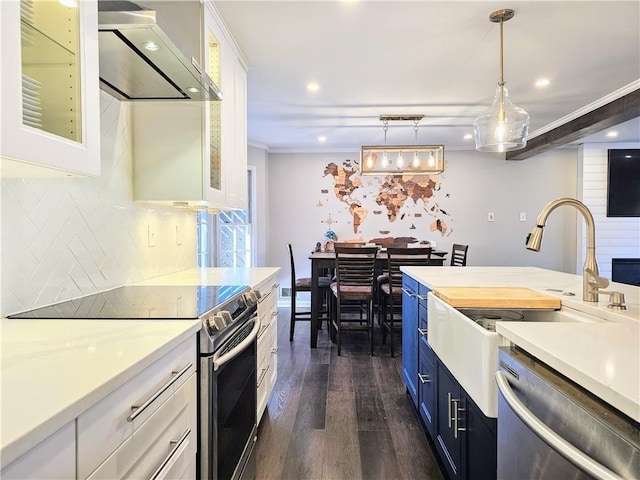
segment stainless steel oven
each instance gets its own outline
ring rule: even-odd
[[[231,316],[227,310],[211,317],[205,324],[207,328],[201,332],[200,343],[200,416],[203,420],[200,425],[200,478],[216,480],[252,480],[255,476],[255,458],[254,451],[257,430],[256,407],[257,403],[256,388],[257,377],[256,372],[257,346],[256,339],[260,326],[257,315],[256,303],[245,309],[234,321],[238,327],[225,330],[221,337],[215,338],[215,334],[220,334],[219,328],[223,328],[231,322]]]

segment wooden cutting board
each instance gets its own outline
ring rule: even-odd
[[[538,292],[528,288],[514,287],[439,287],[434,289],[433,293],[447,303],[456,308],[529,309],[559,309],[561,305],[561,300],[550,295]]]

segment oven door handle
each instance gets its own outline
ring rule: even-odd
[[[223,355],[213,362],[213,370],[216,371],[233,359],[238,355],[250,344],[256,339],[259,329],[260,331],[261,323],[256,316],[256,320],[253,328],[249,335],[244,339],[235,347],[230,351]]]
[[[498,387],[508,405],[513,411],[524,423],[529,428],[542,440],[566,459],[580,469],[597,479],[608,480],[622,480],[622,478],[584,453],[559,435],[551,429],[529,410],[526,407],[518,398],[513,391],[505,374],[499,371],[494,374]]]

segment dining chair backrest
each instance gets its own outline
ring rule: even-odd
[[[291,282],[292,287],[295,286],[296,282],[296,278],[295,267],[294,257],[291,244],[289,242],[288,247],[290,259]]]
[[[400,294],[402,286],[402,272],[399,267],[406,266],[428,266],[430,263],[432,247],[410,248],[393,248],[389,247],[387,250],[387,271],[389,279],[390,292],[393,294]]]
[[[452,251],[450,266],[466,266],[467,259],[468,245],[457,244],[453,244]]]
[[[373,282],[375,275],[375,261],[378,250],[378,247],[345,247],[339,246],[335,248],[336,262],[336,273],[338,289],[345,286],[369,286],[373,287]]]
[[[365,245],[365,242],[361,241],[363,242],[357,241],[359,242],[334,242],[334,248],[337,247],[360,247]]]

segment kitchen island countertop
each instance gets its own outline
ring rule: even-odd
[[[618,311],[607,308],[608,296],[603,294],[599,303],[583,302],[582,297],[582,276],[531,267],[402,267],[403,272],[431,289],[439,287],[501,287],[505,286],[526,287],[561,298],[562,309],[573,309],[604,321],[587,323],[577,322],[497,322],[496,332],[635,420],[640,422],[640,288],[613,282],[607,290],[621,291],[625,294],[627,310]]]

